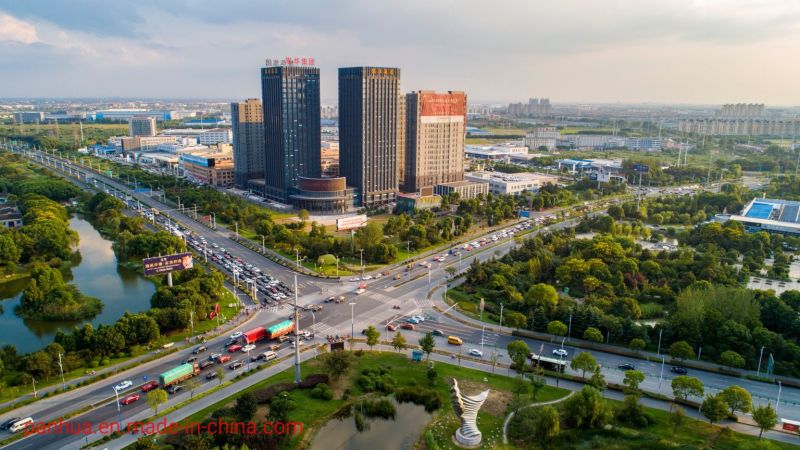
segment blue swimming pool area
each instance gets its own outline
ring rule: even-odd
[[[773,205],[768,203],[754,202],[746,214],[746,217],[761,219],[769,219],[771,213],[773,209]]]

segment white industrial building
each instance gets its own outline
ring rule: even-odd
[[[510,174],[498,172],[470,172],[465,174],[465,178],[470,181],[488,183],[489,185],[489,192],[498,195],[508,194],[517,195],[524,191],[537,192],[540,188],[546,184],[558,184],[558,176],[533,173],[520,173]]]

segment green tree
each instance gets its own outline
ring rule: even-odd
[[[308,210],[304,209],[300,209],[298,212],[298,218],[303,222],[307,221],[309,219],[310,215]]]
[[[433,366],[429,367],[426,373],[426,375],[428,379],[430,385],[434,385],[438,376],[438,374],[436,370],[432,367]]]
[[[190,398],[193,398],[194,391],[200,387],[201,385],[200,381],[197,378],[193,377],[187,380],[183,383],[186,388],[190,391]]]
[[[643,350],[645,348],[646,344],[644,340],[640,338],[635,338],[630,341],[629,346],[632,349],[638,352],[639,351]]]
[[[690,396],[702,397],[704,394],[704,387],[702,382],[696,378],[683,375],[674,377],[671,383],[674,397],[685,400]]]
[[[146,402],[149,408],[154,409],[154,414],[158,414],[158,406],[168,401],[168,395],[166,391],[162,389],[155,389],[147,393],[147,398]]]
[[[366,342],[369,347],[371,352],[374,346],[378,344],[380,333],[374,326],[370,325],[366,330]]]
[[[546,381],[543,369],[541,367],[534,369],[534,370],[530,377],[532,395],[534,402],[538,394],[546,385]]]
[[[556,307],[558,303],[558,296],[557,292],[553,286],[543,283],[539,283],[530,287],[525,294],[525,301],[528,306],[536,307],[537,306],[543,306],[548,311],[553,311]]]
[[[583,334],[583,339],[594,342],[599,343],[603,342],[603,337],[602,332],[598,329],[594,327],[587,327]]]
[[[743,413],[749,412],[752,408],[752,398],[748,391],[741,387],[736,385],[730,385],[724,389],[718,394],[727,404],[730,409],[731,414],[734,414],[734,411],[740,411]]]
[[[738,353],[731,350],[727,350],[722,353],[719,358],[719,362],[730,367],[736,368],[740,368],[744,367],[745,363],[745,359]]]
[[[606,390],[607,384],[599,366],[594,369],[592,376],[589,381],[589,385],[595,388],[600,391]]]
[[[673,436],[678,436],[678,431],[683,425],[686,421],[686,417],[685,410],[679,406],[674,406],[671,414],[669,420],[672,430]]]
[[[11,236],[6,234],[0,234],[0,265],[16,264],[20,261],[21,251],[17,246]]]
[[[625,373],[623,382],[628,388],[630,393],[639,393],[639,386],[645,379],[645,375],[643,372],[636,370],[627,370]]]
[[[754,408],[752,415],[753,419],[758,425],[760,429],[759,438],[760,440],[764,431],[771,429],[777,424],[778,415],[774,408],[772,408],[771,404],[767,403],[766,405],[760,405]]]
[[[297,408],[297,403],[291,398],[287,392],[282,392],[271,399],[269,408],[268,417],[274,422],[284,422],[288,421],[288,416],[290,412]],[[345,353],[342,351],[329,352],[328,355],[338,353]]]
[[[695,353],[691,346],[685,341],[677,341],[672,344],[669,348],[668,352],[671,357],[678,359],[690,359],[695,358]]]
[[[237,398],[236,402],[233,408],[233,415],[240,421],[250,421],[253,417],[257,410],[258,406],[256,399],[251,393],[246,393]]]
[[[527,327],[527,317],[523,314],[515,311],[511,311],[504,314],[504,319],[503,321],[505,326],[512,328],[522,329]]]
[[[582,378],[586,379],[585,378],[585,373],[588,371],[593,371],[597,366],[597,362],[595,358],[588,352],[581,352],[573,358],[570,364],[571,368],[576,371],[580,370],[582,373]]]
[[[726,403],[718,394],[714,396],[707,396],[701,406],[701,412],[709,421],[712,424],[721,420],[726,417],[728,407]]]
[[[574,394],[564,402],[563,408],[565,421],[570,425],[576,428],[599,428],[604,426],[611,420],[613,413],[611,409],[598,390],[590,386],[584,386],[581,390]]]
[[[548,441],[559,434],[560,430],[560,419],[558,411],[553,407],[549,405],[546,405],[538,409],[535,422],[535,437],[540,440]]]
[[[559,336],[565,336],[568,331],[567,325],[560,321],[555,320],[548,323],[547,328],[547,333],[552,334]]]
[[[392,346],[396,351],[400,351],[408,347],[404,336],[398,330],[392,340]]]
[[[333,379],[337,380],[348,372],[352,364],[352,358],[350,352],[340,351],[332,351],[327,353],[326,353],[320,357],[323,370]]]
[[[521,340],[518,340],[507,343],[507,350],[509,357],[513,363],[515,370],[523,373],[526,363],[526,361],[530,354],[530,350],[526,342]]]
[[[218,366],[215,370],[216,379],[218,380],[218,384],[221,385],[225,377],[225,372],[223,368]]]
[[[419,343],[420,347],[426,355],[426,361],[428,360],[430,355],[434,349],[435,345],[435,341],[432,333],[427,333],[426,335],[419,339]]]

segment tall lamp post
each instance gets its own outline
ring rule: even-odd
[[[757,377],[760,376],[760,371],[761,363],[763,356],[763,352],[765,348],[765,346],[762,346],[760,350],[760,354],[758,364]]]
[[[354,339],[354,310],[355,302],[350,302],[349,304],[351,307],[351,338]]]

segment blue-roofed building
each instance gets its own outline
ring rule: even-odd
[[[729,217],[730,220],[734,220],[740,222],[744,225],[746,231],[751,232],[765,231],[783,234],[796,235],[800,235],[800,202],[787,200],[774,199],[756,198],[746,205],[739,215],[734,214]]]

